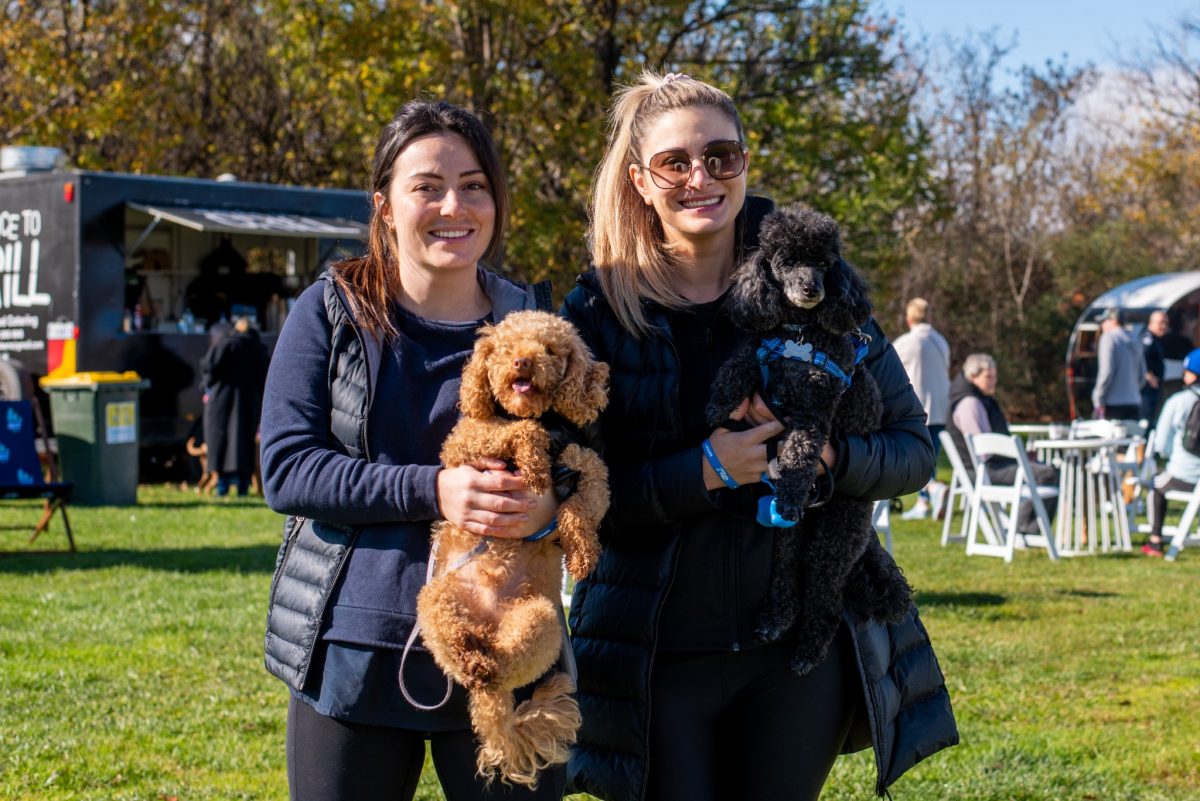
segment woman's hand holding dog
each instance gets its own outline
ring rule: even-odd
[[[728,417],[733,420],[746,420],[755,426],[743,431],[734,431],[721,427],[716,428],[709,437],[709,441],[721,464],[739,485],[758,482],[767,468],[767,454],[766,441],[784,431],[784,426],[771,415],[765,404],[756,396],[757,403],[753,404],[751,398],[746,398]],[[702,457],[702,465],[705,487],[711,491],[725,486],[708,461]],[[751,414],[752,404],[755,408]]]
[[[507,471],[504,461],[484,459],[475,463],[441,470],[437,477],[437,499],[442,516],[458,527],[477,535],[510,538],[522,537],[537,531],[552,519],[557,509],[552,492],[542,497],[529,492],[519,476]]]
[[[777,419],[770,408],[756,391],[749,399],[749,403],[744,419],[753,425],[758,426]],[[826,465],[832,470],[837,461],[837,452],[830,443],[825,442],[820,456],[823,463],[817,465],[818,474],[824,474]]]

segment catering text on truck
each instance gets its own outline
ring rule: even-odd
[[[1118,286],[1104,293],[1089,305],[1077,322],[1069,341],[1066,359],[1066,379],[1071,418],[1092,416],[1091,394],[1097,373],[1096,349],[1100,334],[1099,319],[1108,308],[1122,309],[1125,326],[1139,339],[1152,312],[1159,309],[1167,312],[1169,323],[1168,333],[1164,338],[1165,370],[1162,400],[1182,386],[1182,360],[1200,338],[1200,271],[1186,271],[1145,276]]]
[[[58,170],[44,171],[0,171],[0,353],[19,361],[35,378],[89,371],[135,371],[151,383],[141,396],[140,438],[144,463],[161,463],[179,450],[202,413],[199,363],[210,343],[212,328],[239,315],[252,318],[270,347],[296,296],[329,261],[362,249],[369,209],[365,193],[235,182]]]

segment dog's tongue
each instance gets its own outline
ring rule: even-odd
[[[522,378],[517,378],[512,384],[512,390],[518,394],[527,394],[532,388],[532,383],[530,379]]]

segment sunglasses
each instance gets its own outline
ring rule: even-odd
[[[733,140],[720,140],[706,145],[699,158],[704,168],[714,180],[727,180],[740,176],[745,169],[747,152],[740,142]],[[661,189],[672,189],[682,187],[691,176],[695,159],[686,149],[672,149],[655,154],[643,168],[648,169],[655,184]]]

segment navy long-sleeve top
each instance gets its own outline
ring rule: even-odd
[[[441,445],[455,423],[461,372],[483,320],[464,322],[429,321],[394,305],[393,318],[399,335],[384,345],[367,423],[368,461],[344,455],[329,427],[332,404],[328,382],[332,331],[324,305],[322,282],[302,292],[281,331],[267,379],[261,428],[264,493],[275,511],[359,527],[359,534],[328,603],[309,678],[300,697],[322,713],[353,722],[437,729],[466,726],[461,689],[452,703],[438,713],[421,713],[409,706],[399,694],[396,676],[401,652],[416,622],[416,596],[424,584],[430,549],[430,524],[439,518],[436,483]],[[441,699],[446,682],[417,639],[407,665],[408,687],[427,704]],[[533,306],[523,290],[490,274],[480,276],[498,317],[509,309]]]

